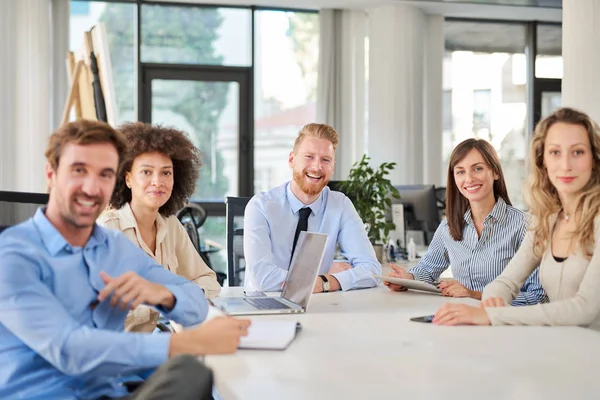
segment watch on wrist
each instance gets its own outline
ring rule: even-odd
[[[322,281],[322,284],[323,292],[329,292],[331,287],[330,283],[325,275],[319,275]]]

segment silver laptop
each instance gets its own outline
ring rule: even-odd
[[[324,254],[327,241],[327,234],[308,232],[300,232],[295,252],[291,262],[285,284],[280,297],[219,297],[212,300],[215,305],[230,315],[301,313],[306,311]]]

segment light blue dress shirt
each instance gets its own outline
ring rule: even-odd
[[[63,399],[111,397],[126,396],[126,390],[117,383],[126,377],[145,372],[162,364],[168,357],[170,334],[123,333],[126,311],[111,307],[109,299],[95,305],[98,293],[105,286],[98,273],[103,270],[109,275],[115,277],[132,270],[149,281],[162,284],[172,292],[176,299],[175,307],[171,310],[157,309],[168,318],[186,325],[198,324],[205,319],[208,308],[203,291],[197,285],[171,273],[156,263],[120,232],[95,226],[92,235],[84,247],[72,247],[46,218],[43,209],[38,209],[34,217],[0,234],[0,398],[23,399]]]
[[[244,255],[246,262],[245,285],[247,290],[280,291],[288,272],[294,236],[299,217],[299,209],[309,206],[312,211],[308,221],[308,231],[328,234],[328,239],[319,274],[326,274],[331,268],[336,249],[336,243],[340,243],[341,253],[354,268],[333,275],[340,283],[342,290],[373,287],[379,283],[372,275],[381,273],[381,265],[377,260],[372,246],[367,236],[365,228],[352,203],[345,195],[325,187],[318,198],[310,205],[303,204],[293,193],[289,182],[268,191],[255,195],[246,206],[244,220]]]
[[[416,279],[430,283],[439,280],[440,274],[450,266],[454,278],[466,288],[476,291],[483,291],[484,287],[499,276],[520,247],[526,233],[528,215],[522,211],[506,204],[500,197],[484,222],[484,229],[479,237],[473,221],[470,209],[464,215],[465,224],[463,230],[463,237],[461,241],[455,241],[451,236],[447,220],[443,220],[436,231],[426,254],[420,262],[409,271]],[[512,305],[531,305],[548,301],[540,282],[537,268],[525,283]]]

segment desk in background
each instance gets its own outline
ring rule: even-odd
[[[307,313],[302,315],[258,316],[252,318],[278,318],[299,320],[304,328],[286,351],[241,350],[235,355],[206,357],[207,364],[214,370],[217,387],[224,400],[241,399],[420,399],[545,399],[597,399],[600,392],[600,333],[576,327],[443,327],[409,321],[410,317],[432,314],[442,303],[450,301],[477,304],[476,300],[444,298],[438,295],[415,292],[393,293],[383,286],[371,289],[313,295]],[[242,295],[242,288],[224,288],[222,295]]]

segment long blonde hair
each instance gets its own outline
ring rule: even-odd
[[[544,165],[545,140],[550,127],[559,122],[583,126],[587,132],[590,143],[593,160],[591,177],[580,193],[576,200],[575,214],[580,214],[579,218],[575,221],[578,228],[573,238],[577,242],[585,255],[589,258],[592,254],[591,249],[594,244],[594,218],[600,213],[600,127],[586,113],[570,108],[560,108],[540,122],[536,127],[530,150],[531,171],[526,184],[526,201],[530,208],[530,212],[535,218],[536,222],[533,228],[535,237],[534,246],[534,254],[539,257],[545,252],[550,242],[551,229],[549,216],[560,211],[562,207],[556,188],[551,183]]]

